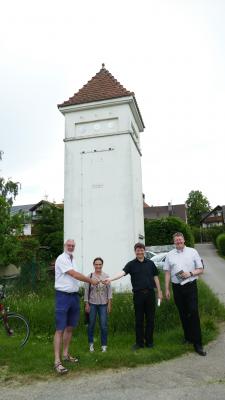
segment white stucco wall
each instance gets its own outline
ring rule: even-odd
[[[128,261],[134,257],[133,246],[137,241],[141,241],[139,235],[144,235],[143,208],[140,154],[134,142],[139,140],[139,129],[129,104],[113,105],[88,109],[76,110],[65,114],[65,179],[64,202],[64,223],[65,239],[74,238],[76,242],[76,260],[82,272],[86,274],[92,271],[92,262],[95,257],[99,256],[104,259],[104,270],[111,275],[121,270]],[[113,285],[126,288],[131,280],[127,276]],[[136,131],[138,138],[132,137],[132,126]]]

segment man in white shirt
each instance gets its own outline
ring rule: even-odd
[[[56,259],[55,268],[55,278],[56,300],[56,330],[54,338],[55,364],[55,369],[59,374],[63,374],[69,371],[62,365],[60,355],[62,343],[63,343],[63,360],[74,363],[78,362],[77,357],[72,357],[69,353],[69,347],[72,337],[73,329],[76,327],[79,320],[80,307],[79,300],[79,281],[86,282],[94,285],[98,284],[98,280],[87,277],[77,271],[73,255],[75,244],[74,240],[68,239],[64,245],[64,252]]]
[[[206,352],[203,350],[202,343],[200,322],[198,308],[198,297],[197,280],[199,275],[203,273],[203,267],[201,259],[198,253],[195,249],[191,248],[185,246],[185,242],[183,234],[177,231],[173,236],[175,247],[176,248],[169,252],[166,258],[164,267],[165,275],[165,294],[168,301],[170,298],[170,280],[172,281],[172,285],[174,300],[178,310],[184,333],[184,343],[192,343],[196,352],[201,356],[205,356]]]

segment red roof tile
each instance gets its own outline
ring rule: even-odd
[[[122,86],[111,74],[105,67],[102,63],[102,67],[98,73],[85,85],[76,93],[68,100],[57,106],[60,107],[64,107],[72,105],[76,105],[86,103],[110,99],[127,96],[134,96],[134,93],[129,91]]]

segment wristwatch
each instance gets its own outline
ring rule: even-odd
[[[190,276],[193,277],[193,274],[191,270],[190,272]]]

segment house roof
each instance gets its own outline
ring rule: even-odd
[[[149,219],[159,219],[164,217],[173,216],[178,217],[182,219],[186,222],[186,208],[185,204],[179,204],[175,205],[169,204],[165,206],[156,206],[144,207],[144,218]]]
[[[36,204],[27,204],[29,205],[24,205],[12,206],[11,209],[11,213],[14,214],[21,212],[19,211],[26,212],[30,211],[30,209]]]
[[[131,92],[122,86],[114,77],[105,67],[105,64],[102,64],[102,67],[99,72],[88,81],[86,85],[83,86],[80,90],[67,100],[57,106],[59,107],[63,107],[96,101],[112,99],[119,97],[130,96],[134,96],[134,92]]]
[[[110,99],[127,96],[133,96],[134,98],[134,93],[129,91],[121,85],[107,69],[106,69],[104,64],[102,64],[102,67],[98,73],[93,77],[76,93],[66,101],[58,105],[59,108],[63,107],[80,104]]]
[[[203,213],[200,222],[201,223],[209,217],[211,217],[209,216],[217,210],[221,210],[223,215],[223,219],[225,223],[225,205],[222,206],[218,205],[217,206],[213,208],[213,209],[206,213]]]
[[[30,212],[34,211],[41,206],[41,205],[46,204],[52,205],[55,204],[55,206],[59,208],[63,208],[63,203],[57,204],[49,202],[45,200],[42,200],[38,202],[39,203],[24,205],[12,206],[11,211],[12,214],[15,214],[21,211],[24,212]]]
[[[132,96],[133,100],[143,127],[145,127],[141,113],[136,100],[134,92],[132,92],[123,87],[115,78],[105,67],[105,64],[102,64],[102,67],[98,73],[94,76],[77,92],[71,97],[67,100],[60,104],[58,104],[58,108],[62,109],[66,107],[89,103],[94,102],[119,98]]]

